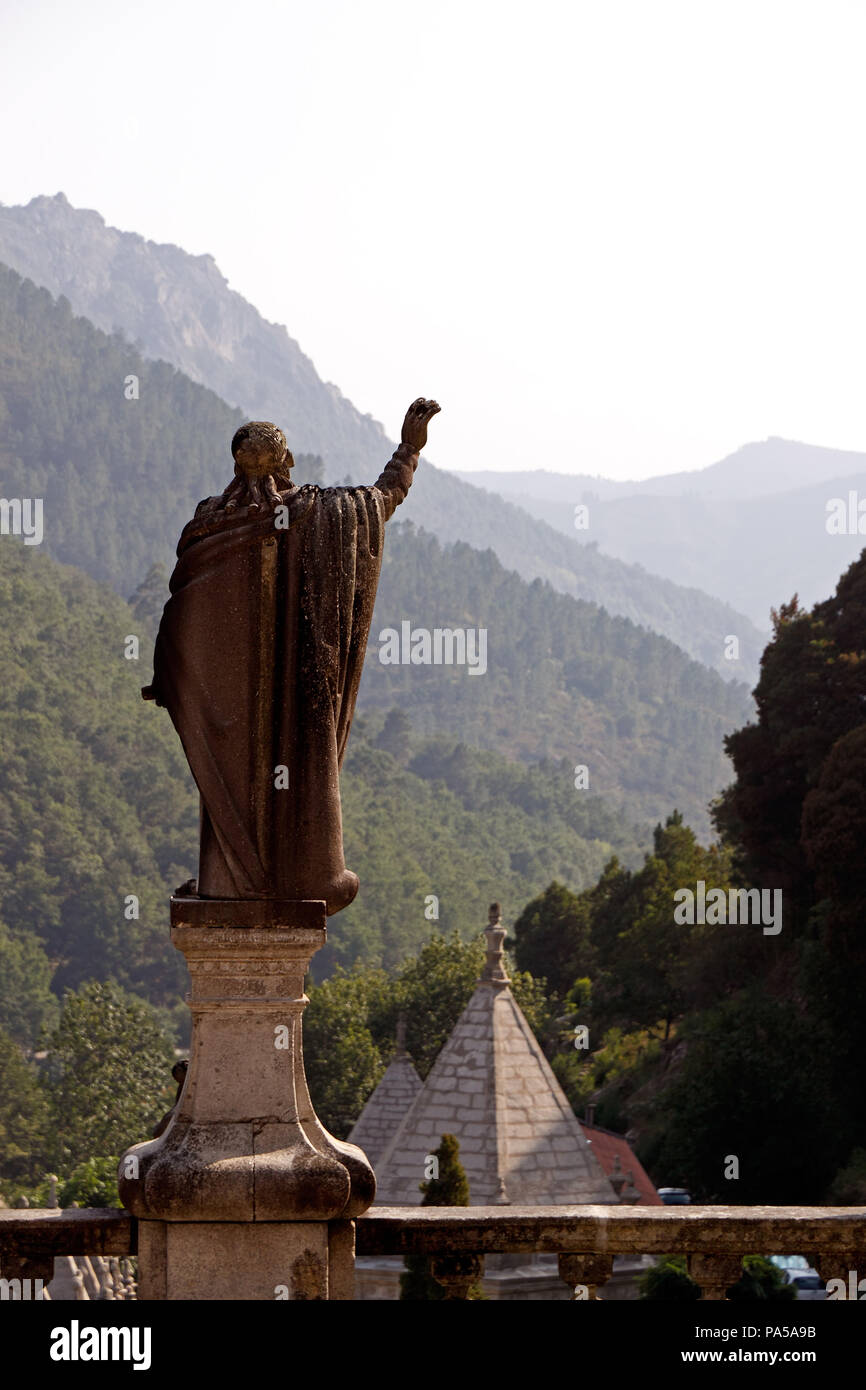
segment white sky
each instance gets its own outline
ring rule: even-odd
[[[394,432],[415,395],[436,395],[444,408],[431,429],[431,459],[455,469],[544,467],[630,477],[706,465],[745,442],[772,434],[840,447],[866,449],[866,241],[864,180],[866,5],[860,0],[403,0],[145,0],[0,0],[0,110],[4,132],[0,200],[8,204],[63,190],[74,205],[95,208],[113,225],[214,256],[231,283],[270,319],[285,323],[324,376]]]

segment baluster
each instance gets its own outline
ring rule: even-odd
[[[727,1289],[739,1281],[742,1271],[742,1256],[738,1254],[714,1254],[690,1253],[687,1257],[687,1266],[689,1277],[701,1288],[701,1299],[705,1301],[724,1301],[727,1296]]]
[[[481,1280],[484,1272],[484,1257],[480,1255],[461,1255],[433,1256],[430,1261],[430,1269],[433,1279],[446,1290],[445,1300],[465,1300],[472,1285]]]
[[[583,1296],[575,1291],[579,1288],[588,1290],[586,1296],[589,1300],[598,1300],[597,1289],[605,1284],[612,1275],[613,1255],[594,1252],[592,1253],[560,1253],[558,1258],[559,1266],[559,1277],[572,1289],[572,1301],[583,1301]]]

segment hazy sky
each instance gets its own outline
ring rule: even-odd
[[[419,393],[441,400],[430,457],[446,468],[541,467],[627,477],[705,465],[747,441],[773,434],[839,447],[866,448],[865,6],[862,0],[426,0],[232,0],[149,0],[141,6],[101,0],[0,0],[0,102],[4,133],[0,199],[8,204],[63,190],[74,205],[95,208],[113,225],[214,256],[230,282],[270,319],[285,323],[324,376],[396,433],[406,404]]]

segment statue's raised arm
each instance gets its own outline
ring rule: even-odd
[[[420,454],[427,442],[427,428],[430,421],[441,408],[436,401],[418,398],[410,405],[403,422],[400,444],[375,484],[385,497],[386,519],[390,518],[398,505],[403,502],[411,485]]]

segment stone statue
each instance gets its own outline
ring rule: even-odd
[[[437,402],[418,398],[406,412],[400,444],[374,485],[324,488],[291,484],[293,460],[282,431],[268,421],[244,424],[231,441],[236,475],[221,496],[204,500],[183,532],[155,647],[153,683],[142,694],[169,711],[201,795],[200,860],[195,894],[201,899],[325,900],[328,916],[353,901],[359,880],[344,864],[339,779],[360,681],[381,564],[385,524],[407,495]]]

